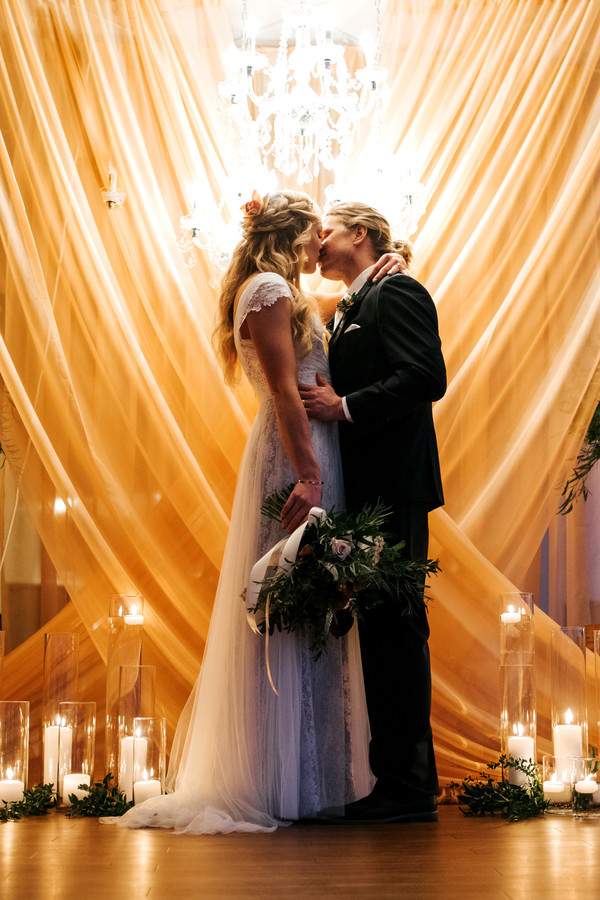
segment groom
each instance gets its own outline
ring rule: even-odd
[[[323,421],[338,421],[347,508],[351,513],[380,500],[393,511],[386,526],[406,542],[405,554],[411,559],[426,559],[428,554],[428,512],[444,503],[431,403],[443,396],[447,385],[434,302],[423,286],[405,274],[393,275],[374,283],[366,281],[371,268],[380,255],[392,249],[389,224],[379,212],[361,203],[342,203],[331,208],[323,222],[320,266],[323,277],[343,281],[349,289],[341,316],[337,313],[328,349],[332,386],[319,376],[317,385],[300,385],[300,391],[308,416]],[[371,795],[347,805],[343,816],[322,816],[329,822],[372,824],[412,821],[436,821],[438,784],[430,724],[431,682],[428,643],[429,629],[425,610],[415,616],[401,615],[397,605],[391,599],[367,613],[359,624],[362,661],[371,731],[370,766],[377,780]]]

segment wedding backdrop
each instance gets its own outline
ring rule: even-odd
[[[238,161],[216,102],[233,30],[220,0],[0,0],[0,201],[3,250],[0,355],[2,398],[0,441],[23,498],[71,601],[57,617],[8,656],[5,667],[5,697],[32,700],[32,727],[39,717],[43,631],[79,631],[81,699],[95,699],[102,722],[109,594],[135,592],[145,595],[144,662],[157,666],[157,713],[167,716],[171,733],[201,663],[240,458],[255,409],[254,397],[243,384],[233,393],[224,386],[213,358],[210,336],[217,294],[209,258],[196,249],[197,266],[188,269],[177,246],[180,217],[190,210],[193,183],[201,216],[210,228]],[[381,150],[409,149],[417,158],[427,206],[414,239],[414,273],[436,300],[449,379],[448,393],[434,408],[447,504],[431,516],[431,555],[441,561],[430,610],[435,743],[442,782],[458,779],[499,755],[498,594],[507,590],[539,590],[540,547],[547,531],[549,612],[566,611],[566,625],[593,621],[587,582],[582,503],[566,519],[556,517],[561,495],[600,395],[600,5],[592,0],[390,0],[383,8],[382,64],[388,68],[390,93],[383,114]],[[548,653],[552,618],[537,610],[536,634],[539,749],[550,752]],[[109,165],[127,199],[110,209],[100,193],[109,183]],[[321,203],[322,179],[304,186]],[[354,166],[375,165],[357,149]]]

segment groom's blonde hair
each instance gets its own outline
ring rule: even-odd
[[[375,260],[385,253],[396,252],[402,255],[409,265],[412,258],[412,247],[408,241],[393,239],[389,222],[378,210],[361,202],[351,201],[338,203],[328,209],[324,215],[339,217],[346,228],[351,231],[361,225],[366,228],[372,245]]]

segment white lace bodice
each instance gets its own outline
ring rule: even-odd
[[[280,298],[293,298],[288,284],[280,275],[273,273],[259,273],[249,283],[241,295],[235,315],[235,323],[236,345],[241,365],[246,376],[254,388],[260,402],[270,401],[270,394],[267,382],[252,341],[241,338],[241,328],[249,312],[257,312],[272,305]],[[324,342],[324,332],[319,316],[315,313],[314,320],[313,347],[307,356],[298,360],[298,381],[315,384],[317,371],[329,380],[329,371]]]

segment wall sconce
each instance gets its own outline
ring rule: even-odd
[[[124,191],[119,190],[117,187],[117,173],[109,163],[109,187],[103,187],[101,190],[103,202],[107,203],[109,209],[112,209],[115,204],[119,206],[122,205],[127,195]]]

